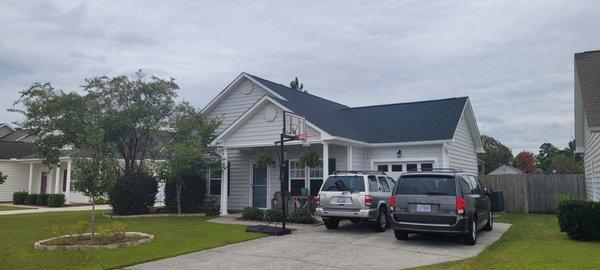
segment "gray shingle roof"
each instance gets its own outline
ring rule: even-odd
[[[593,128],[600,128],[600,51],[590,51],[592,52],[576,53],[575,56],[575,67],[576,67],[583,100],[583,105],[588,127]]]
[[[36,150],[35,144],[31,143],[14,141],[0,141],[0,159],[22,158],[29,155],[34,154]]]
[[[332,135],[372,143],[414,142],[419,141],[446,140],[452,139],[468,97],[464,97],[415,102],[401,103],[352,108],[308,93],[290,88],[253,75],[249,75],[287,100],[276,99],[281,103],[296,113],[303,115],[307,120]]]

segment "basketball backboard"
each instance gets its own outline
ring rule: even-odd
[[[284,127],[284,131],[286,136],[296,136],[300,135],[305,134],[305,118],[299,115],[289,112],[285,111],[287,112],[284,112],[285,118],[284,122],[285,126]]]

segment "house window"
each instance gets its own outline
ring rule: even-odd
[[[377,170],[383,172],[387,172],[388,170],[388,165],[378,165],[377,168]]]
[[[306,177],[306,171],[304,167],[300,167],[297,160],[290,160],[289,163],[289,169],[290,189],[291,195],[296,196],[301,195],[300,189],[305,187]]]
[[[403,165],[401,164],[394,164],[396,165],[392,165],[392,172],[402,172],[403,170]]]
[[[319,166],[315,168],[311,168],[311,167],[308,168],[309,172],[309,187],[310,195],[315,197],[318,193],[320,188],[323,183],[323,168],[322,163],[323,165],[322,159]]]
[[[212,195],[221,195],[221,174],[220,170],[215,172],[210,172],[208,173],[209,179],[209,194]]]

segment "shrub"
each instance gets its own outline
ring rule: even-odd
[[[24,204],[27,196],[28,194],[28,192],[22,191],[21,192],[17,192],[13,193],[13,203],[16,204]]]
[[[51,194],[48,196],[47,203],[49,207],[60,207],[64,206],[65,199],[65,195],[63,194]]]
[[[202,211],[208,216],[215,216],[219,214],[220,212],[220,202],[217,198],[211,197],[209,197],[205,200]]]
[[[282,217],[282,212],[279,210],[271,209],[264,212],[264,220],[271,222],[277,222],[281,221]]]
[[[561,231],[567,233],[568,237],[575,240],[587,241],[594,240],[600,240],[600,202],[577,200],[564,200],[559,205],[557,211],[558,222]]]
[[[120,215],[126,215],[147,214],[154,205],[158,187],[158,183],[155,177],[142,169],[138,168],[136,169],[128,170],[121,176],[109,191],[109,202],[112,207],[113,214]]]
[[[243,209],[242,217],[241,218],[245,220],[262,220],[264,215],[264,211],[258,208],[254,207],[247,207]]]
[[[39,205],[46,205],[48,204],[48,200],[49,194],[38,194],[36,200],[36,204]]]
[[[308,210],[309,209],[304,208],[297,211],[292,212],[288,217],[290,221],[294,223],[309,224],[313,224],[317,222],[310,214]]]
[[[33,205],[36,204],[37,200],[37,194],[28,194],[25,199],[25,204]]]
[[[202,211],[202,205],[205,201],[206,193],[206,176],[202,173],[194,173],[192,174],[182,175],[183,181],[181,192],[181,209],[182,213],[197,213]],[[165,186],[165,206],[170,213],[177,213],[176,186],[175,182],[168,182]]]

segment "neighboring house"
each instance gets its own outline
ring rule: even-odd
[[[7,177],[6,183],[0,184],[0,202],[5,202],[12,201],[13,192],[26,191],[32,194],[48,193],[49,194],[56,193],[65,194],[65,201],[67,204],[74,203],[89,203],[89,198],[78,192],[74,192],[71,186],[72,178],[72,160],[69,156],[74,152],[70,150],[61,150],[60,165],[51,169],[42,164],[42,160],[36,149],[35,144],[30,142],[10,140],[4,140],[5,137],[19,132],[21,137],[33,141],[32,137],[26,136],[7,125],[3,126],[0,125],[0,132],[4,130],[10,129],[10,133],[0,140],[0,169]],[[157,194],[157,202],[162,202],[164,199],[164,183],[159,183],[159,190]],[[3,129],[3,127],[8,127],[8,129]]]
[[[488,174],[489,175],[498,175],[517,174],[523,174],[523,172],[516,168],[512,166],[507,164],[504,164],[502,165]]]
[[[9,124],[4,123],[0,123],[0,140],[7,141],[15,141],[28,142],[32,142],[34,141],[36,137],[27,135],[25,132],[16,130],[12,128]]]
[[[575,107],[575,130],[576,152],[584,154],[585,171],[586,187],[588,198],[595,201],[600,201],[600,51],[589,51],[591,52],[575,53],[575,60],[574,97]]]
[[[210,117],[221,117],[223,121],[218,130],[219,135],[213,143],[222,147],[224,158],[228,165],[222,174],[213,174],[208,178],[209,194],[221,196],[222,213],[226,214],[228,210],[240,210],[248,206],[271,208],[271,198],[280,188],[278,163],[264,168],[251,165],[250,160],[254,153],[265,152],[278,162],[278,157],[274,143],[282,132],[282,116],[284,109],[306,117],[306,130],[310,146],[305,146],[299,141],[287,143],[286,149],[289,162],[289,185],[292,195],[299,194],[301,188],[308,188],[311,195],[315,195],[326,176],[336,170],[382,170],[396,177],[402,172],[435,167],[457,168],[474,173],[478,172],[477,153],[484,153],[476,120],[468,97],[360,107],[351,107],[248,74],[242,73],[212,100],[201,112]],[[304,147],[310,147],[317,151],[322,159],[320,167],[315,168],[303,168],[298,165],[298,156]]]

